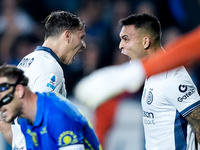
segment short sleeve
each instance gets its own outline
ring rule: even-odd
[[[51,118],[50,116],[48,122],[49,130],[48,128],[49,133],[52,137],[57,143],[57,147],[59,148],[65,146],[69,146],[73,145],[82,144],[84,145],[85,149],[90,149],[101,150],[101,147],[90,122],[80,113],[78,109],[76,110],[78,111],[74,111],[74,109],[71,110],[67,108],[67,114],[66,112],[61,110],[62,111],[56,112],[55,109],[51,112]]]
[[[48,64],[48,67],[42,66],[36,70],[38,72],[34,74],[36,75],[36,77],[34,82],[32,86],[33,87],[32,89],[35,93],[35,91],[40,92],[60,92],[60,90],[63,85],[63,73],[61,67],[56,64],[52,63]]]
[[[167,80],[166,81],[168,82],[165,82],[164,87],[165,94],[167,98],[167,99],[178,111],[183,117],[187,116],[192,111],[200,106],[200,98],[196,87],[189,75],[186,71],[182,70],[183,71],[176,72],[174,75],[174,77],[172,77]]]

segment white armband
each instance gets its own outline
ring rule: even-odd
[[[82,144],[75,144],[77,145],[73,145],[61,147],[60,146],[59,150],[85,150],[84,145]]]

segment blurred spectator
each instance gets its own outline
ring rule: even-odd
[[[82,0],[72,0],[74,1],[70,0],[43,0],[43,5],[47,7],[45,9],[50,12],[54,10],[61,10],[68,11],[74,13],[83,5]]]
[[[131,13],[132,11],[131,12],[130,2],[126,0],[118,0],[114,2],[113,3],[110,7],[111,7],[110,9],[112,13],[111,16],[111,23],[112,37],[114,41],[114,46],[118,45],[120,41],[119,35],[120,29],[118,25],[118,23],[120,19],[125,17]]]
[[[200,24],[200,19],[199,15],[200,13],[199,4],[199,0],[189,0],[191,1],[185,0],[168,0],[169,9],[171,14],[176,22],[180,27],[181,29],[184,33],[189,31],[194,28],[198,25]]]
[[[168,27],[163,30],[162,43],[164,45],[168,43],[168,42],[172,42],[174,40],[179,36],[183,33],[182,32],[181,29],[176,26],[170,26]]]
[[[86,38],[92,39],[96,41],[99,47],[100,51],[100,56],[99,63],[100,67],[110,65],[111,61],[112,53],[112,40],[110,36],[110,27],[108,23],[104,18],[104,13],[106,13],[106,4],[104,1],[100,1],[88,0],[87,2],[83,3],[83,5],[79,11],[78,9],[78,15],[86,21],[87,28],[86,33],[87,34]]]
[[[142,13],[155,14],[153,15],[157,16],[157,11],[156,6],[152,1],[148,0],[143,0],[139,2],[135,9],[135,13]]]
[[[100,51],[99,46],[94,39],[86,38],[85,42],[87,43],[86,49],[81,53],[78,53],[74,62],[70,65],[62,65],[63,70],[64,70],[66,86],[67,90],[67,96],[71,97],[72,95],[73,97],[73,90],[76,83],[83,77],[89,74],[95,70],[99,68],[99,57]]]
[[[15,40],[19,35],[26,34],[33,32],[35,23],[34,22],[30,16],[28,16],[28,14],[20,8],[19,3],[21,1],[17,0],[2,0],[1,3],[1,9],[0,20],[0,37],[1,35],[0,42],[0,64],[7,62],[9,62],[11,58],[10,54],[11,54],[10,48]]]
[[[83,76],[84,76],[88,75],[99,67],[99,56],[100,50],[98,45],[94,42],[88,42],[86,50],[83,53]]]
[[[34,51],[34,50],[37,45],[41,45],[43,41],[41,41],[38,37],[31,34],[32,35],[26,34],[28,35],[22,35],[17,37],[17,38],[13,43],[12,47],[11,48],[12,52],[10,56],[11,56],[11,58],[9,62],[8,62],[9,64],[18,65],[18,64],[24,56],[25,56],[30,53]]]

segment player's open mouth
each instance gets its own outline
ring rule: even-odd
[[[83,52],[82,48],[81,50],[78,51],[73,57],[73,61],[74,61],[77,54]]]
[[[122,49],[121,53],[126,56],[127,56],[130,61],[132,60]]]
[[[77,52],[79,53],[83,52],[83,49],[81,49]]]

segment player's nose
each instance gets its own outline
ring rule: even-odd
[[[122,49],[124,48],[121,40],[119,44],[119,49],[123,50]]]
[[[86,44],[83,40],[82,42],[82,49],[85,49],[86,48]]]

